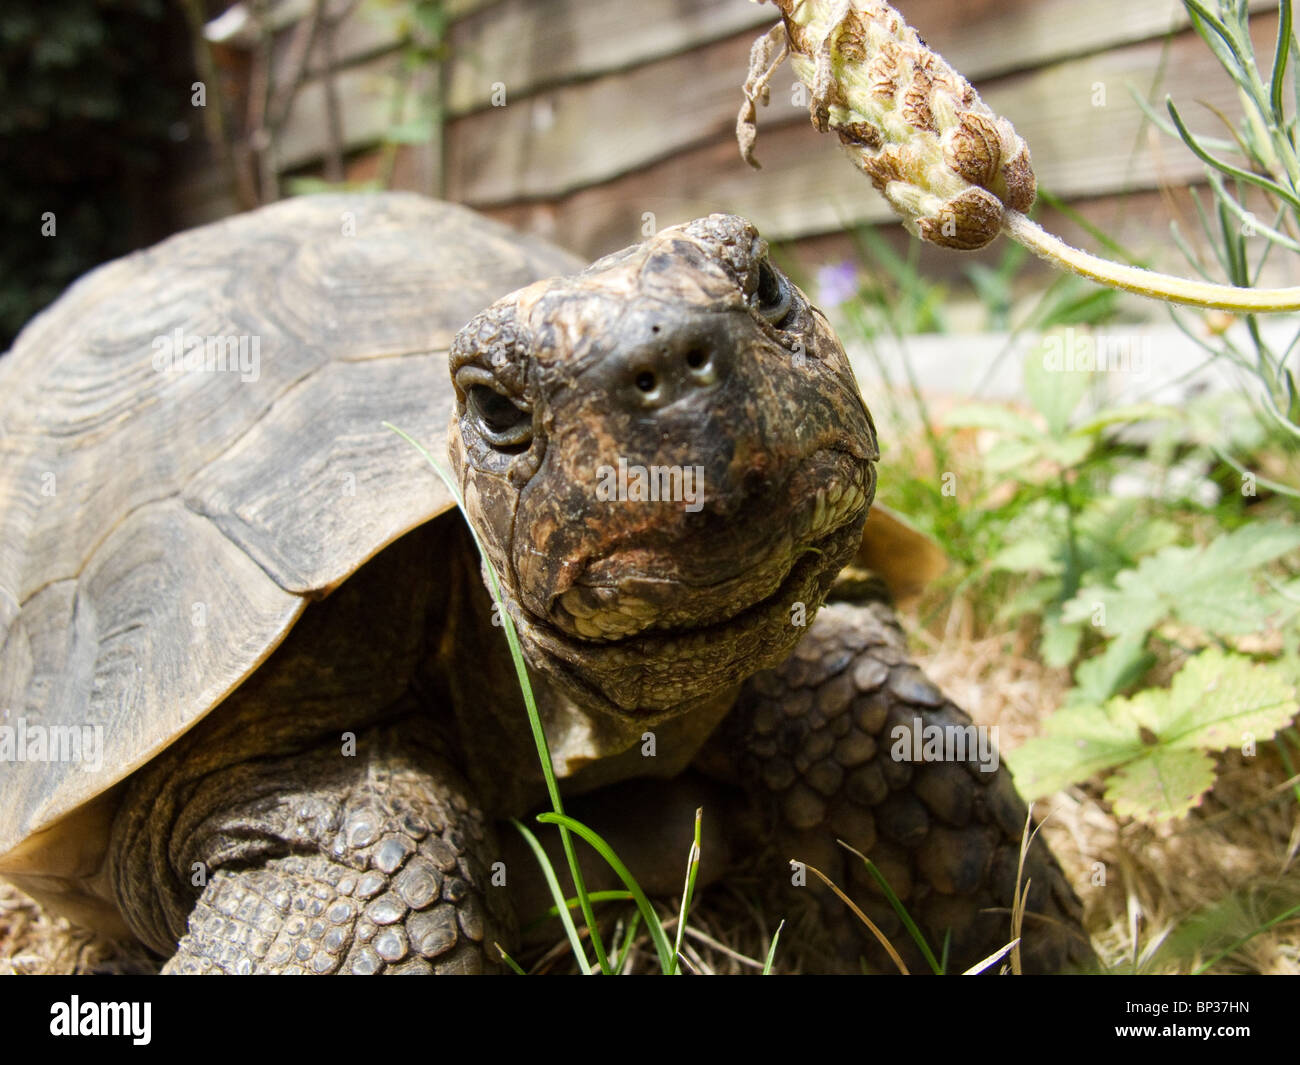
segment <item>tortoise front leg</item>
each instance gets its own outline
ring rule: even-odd
[[[805,637],[781,667],[753,676],[704,754],[703,766],[713,770],[726,763],[774,833],[766,850],[769,874],[791,885],[790,859],[801,859],[822,870],[859,903],[916,971],[928,970],[866,866],[833,842],[840,838],[872,859],[916,921],[937,957],[946,934],[951,934],[949,971],[960,971],[1009,943],[1020,843],[1027,813],[1006,769],[971,748],[962,760],[913,761],[915,728],[969,726],[972,720],[938,691],[911,662],[892,608],[882,603],[826,605]],[[1081,908],[1045,843],[1036,840],[1029,849],[1023,877],[1031,882],[1021,952],[1026,971],[1057,971],[1091,956],[1079,923]],[[885,972],[894,968],[864,927],[868,939],[861,952]],[[825,893],[826,913],[851,920],[847,906]]]
[[[144,941],[169,957],[164,973],[378,974],[466,973],[498,970],[501,958],[493,945],[510,923],[502,889],[489,888],[485,868],[496,859],[492,832],[460,775],[444,758],[420,743],[421,723],[410,719],[357,734],[355,755],[343,755],[337,741],[296,757],[240,763],[196,780],[183,764],[176,766],[151,803],[126,805],[115,872],[127,918]],[[200,889],[188,886],[197,869],[207,881]]]

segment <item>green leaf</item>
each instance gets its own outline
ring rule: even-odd
[[[1007,546],[1000,551],[989,561],[990,569],[1020,573],[1034,572],[1051,575],[1060,574],[1064,567],[1061,561],[1055,554],[1053,544],[1044,539],[1022,539]]]
[[[1242,746],[1247,733],[1256,741],[1267,740],[1291,722],[1298,710],[1296,690],[1281,669],[1255,663],[1247,658],[1212,648],[1193,657],[1174,678],[1165,701],[1158,705],[1150,727],[1170,747],[1221,750]]]
[[[1030,441],[1019,439],[1004,439],[997,442],[989,451],[985,457],[985,467],[988,472],[995,475],[1004,474],[1010,471],[1027,472],[1027,468],[1042,460],[1043,456],[1043,445],[1048,441]]]
[[[1116,816],[1145,821],[1161,822],[1179,818],[1196,806],[1213,785],[1215,777],[1214,761],[1206,752],[1193,749],[1160,748],[1129,763],[1108,778],[1104,797],[1112,803]]]
[[[1079,624],[1069,624],[1062,622],[1058,611],[1044,616],[1040,648],[1040,653],[1044,663],[1050,667],[1057,668],[1068,665],[1077,655],[1083,633],[1083,626]]]
[[[1277,595],[1261,594],[1251,571],[1300,547],[1300,527],[1278,523],[1255,522],[1217,538],[1206,549],[1170,546],[1116,576],[1113,587],[1086,586],[1063,608],[1065,621],[1080,621],[1091,617],[1099,606],[1104,609],[1103,627],[1108,634],[1119,636],[1144,634],[1169,617],[1220,635],[1245,634],[1264,626],[1284,605]]]
[[[1024,386],[1029,403],[1045,417],[1049,434],[1059,438],[1067,432],[1071,415],[1090,387],[1092,375],[1088,373],[1048,368],[1049,352],[1031,351],[1024,364]],[[1055,334],[1043,338],[1043,345],[1059,344],[1065,347],[1074,343],[1074,331],[1071,327],[1063,337]]]
[[[1037,439],[1043,436],[1042,432],[1029,418],[1006,407],[992,404],[977,404],[973,403],[960,406],[946,416],[943,422],[950,428],[975,428],[995,430],[1016,437],[1026,439]]]
[[[1099,705],[1138,680],[1155,660],[1145,649],[1145,634],[1136,636],[1127,636],[1111,641],[1103,652],[1080,664],[1075,671],[1075,687],[1066,698],[1069,705]]]
[[[1130,721],[1112,719],[1105,709],[1097,706],[1066,706],[1045,720],[1045,735],[1032,739],[1006,755],[1018,789],[1027,800],[1033,801],[1085,780],[1141,753],[1141,741],[1136,725]]]

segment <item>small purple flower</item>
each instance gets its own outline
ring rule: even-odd
[[[825,307],[834,307],[844,304],[857,296],[859,291],[858,265],[851,260],[844,260],[837,263],[827,264],[820,267],[817,272],[818,303]]]

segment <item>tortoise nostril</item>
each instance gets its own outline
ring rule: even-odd
[[[686,353],[685,360],[688,366],[694,369],[700,369],[706,365],[709,360],[708,352],[702,348],[698,347],[693,347]]]
[[[657,385],[657,380],[655,374],[650,371],[646,370],[639,373],[635,379],[635,384],[642,392],[649,393],[654,391]]]
[[[661,330],[660,325],[654,324],[651,328],[652,334],[658,334]]]

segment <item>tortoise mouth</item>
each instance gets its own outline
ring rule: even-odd
[[[544,620],[520,611],[516,602],[508,604],[531,660],[569,687],[586,705],[620,715],[632,715],[651,722],[677,713],[758,671],[778,664],[803,634],[835,576],[858,549],[867,512],[865,504],[844,523],[799,550],[774,590],[724,619],[679,629],[644,631],[618,639],[596,640],[571,636]]]
[[[763,528],[768,534],[749,551],[739,550],[722,538],[725,550],[700,551],[690,560],[695,571],[702,569],[714,579],[695,583],[683,561],[682,545],[648,547],[632,545],[588,562],[570,586],[552,596],[547,622],[575,640],[611,645],[653,633],[672,636],[718,630],[780,597],[797,578],[798,563],[809,553],[823,554],[838,544],[837,535],[848,526],[860,527],[869,501],[869,465],[835,448],[813,454],[783,486],[782,498],[771,499],[772,492],[750,500],[739,515],[726,520],[731,541]],[[782,500],[786,501],[785,521],[780,520]]]

